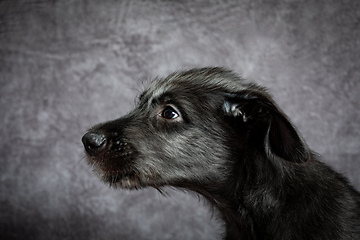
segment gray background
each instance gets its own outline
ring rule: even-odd
[[[89,127],[97,123],[119,117],[134,107],[134,100],[151,79],[158,76],[163,77],[175,70],[206,66],[227,66],[246,78],[268,87],[275,99],[296,125],[312,149],[323,155],[323,160],[348,177],[351,183],[360,189],[360,59],[360,1],[253,1],[69,1],[9,1],[0,1],[0,175],[1,179],[0,198],[0,239],[163,239],[219,239],[222,231],[221,224],[206,206],[193,194],[167,189],[170,196],[166,198],[153,189],[137,191],[114,190],[99,181],[85,162],[80,139]]]

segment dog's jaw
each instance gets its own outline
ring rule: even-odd
[[[146,187],[141,184],[139,177],[134,174],[129,174],[131,175],[117,175],[113,176],[109,175],[103,175],[102,178],[103,181],[106,182],[110,184],[110,187],[116,188],[131,189],[140,189]]]
[[[93,170],[94,172],[100,179],[102,181],[109,184],[109,186],[114,188],[133,189],[140,189],[146,187],[142,182],[138,173],[134,170],[124,171],[126,170],[120,171],[112,172],[104,168],[100,165],[93,162],[92,165],[89,160],[89,163],[93,166]]]
[[[154,171],[144,170],[146,169],[138,170],[135,166],[129,167],[124,167],[120,169],[113,170],[104,165],[101,164],[102,161],[91,156],[87,155],[88,162],[92,167],[95,174],[99,179],[105,183],[109,184],[110,187],[115,188],[129,189],[129,190],[146,188],[147,187],[153,187],[156,189],[158,189],[169,183],[164,182],[160,175],[155,173]],[[121,161],[121,159],[118,160]]]

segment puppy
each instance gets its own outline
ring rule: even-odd
[[[205,197],[219,212],[226,225],[226,233],[223,239],[300,239],[360,239],[360,195],[348,183],[346,179],[317,160],[295,128],[264,88],[245,81],[230,71],[222,68],[204,68],[174,73],[164,79],[154,81],[147,90],[142,93],[135,109],[125,116],[93,127],[82,138],[88,160],[102,180],[115,187],[138,189],[150,186],[159,189],[167,185],[187,189],[198,193]]]

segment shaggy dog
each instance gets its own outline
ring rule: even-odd
[[[116,187],[131,189],[137,189],[150,186],[159,189],[166,185],[192,190],[204,196],[219,212],[226,225],[226,235],[224,239],[297,239],[301,240],[308,239],[360,239],[360,195],[348,183],[346,179],[322,163],[318,161],[286,116],[278,107],[265,89],[257,85],[246,82],[230,71],[220,68],[204,68],[174,73],[164,79],[157,80],[141,95],[136,108],[124,117],[95,126],[82,137],[88,160],[102,180]]]

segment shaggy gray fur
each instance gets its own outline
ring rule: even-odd
[[[226,225],[226,235],[224,239],[314,239],[360,239],[360,194],[349,185],[346,179],[318,161],[287,117],[278,107],[264,88],[246,82],[231,72],[221,68],[203,68],[174,73],[162,80],[155,81],[141,96],[136,108],[125,116],[93,127],[82,138],[89,162],[103,181],[108,182],[111,186],[134,189],[150,186],[160,190],[166,185],[188,189],[201,194],[218,210]]]

